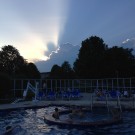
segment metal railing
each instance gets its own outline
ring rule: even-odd
[[[12,80],[12,87],[11,89],[13,92],[16,97],[18,92],[22,94],[23,92],[26,88],[27,87],[27,83],[29,82],[34,86],[36,81],[37,82],[39,83],[39,91],[41,91],[45,89],[48,91],[52,90],[55,91],[65,90],[69,88],[72,89],[78,89],[82,92],[87,92],[91,93],[94,92],[95,89],[105,90],[109,91],[110,90],[118,90],[122,92],[126,89],[128,91],[129,95],[130,96],[135,89],[135,78],[107,78],[103,79],[45,79],[47,80],[39,79],[18,79]]]

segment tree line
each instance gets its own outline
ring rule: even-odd
[[[119,46],[108,47],[104,42],[102,38],[96,36],[92,36],[82,41],[80,49],[77,57],[73,65],[71,66],[68,61],[64,61],[62,65],[60,66],[56,64],[52,66],[50,74],[50,78],[97,78],[128,77],[134,77],[135,75],[135,57],[132,53],[133,49],[129,48],[117,47]],[[37,68],[35,64],[30,62],[30,63],[20,55],[19,51],[14,47],[10,45],[8,45],[2,47],[0,53],[0,74],[1,78],[4,76],[10,78],[20,78],[39,79],[40,77],[40,73]]]
[[[104,42],[102,38],[96,36],[92,36],[82,41],[80,49],[77,57],[72,67],[71,66],[68,61],[64,61],[62,65],[60,66],[56,64],[52,66],[49,78],[62,79],[83,78],[83,79],[100,78],[110,78],[123,77],[121,78],[130,77],[134,77],[135,75],[135,57],[132,53],[133,49],[129,48],[117,47],[119,46],[108,47]],[[27,78],[28,79],[40,79],[40,73],[37,68],[35,64],[30,62],[30,63],[20,55],[19,51],[14,47],[10,45],[7,45],[2,47],[0,53],[0,84],[1,82],[0,89],[0,98],[3,98],[8,95],[9,96],[11,95],[10,92],[11,79],[16,79],[18,78],[23,79]]]
[[[135,57],[132,53],[133,49],[131,48],[125,48],[116,46],[110,47],[104,43],[103,39],[99,37],[95,36],[92,36],[82,41],[80,50],[79,51],[78,55],[73,65],[73,68],[71,68],[71,66],[68,61],[65,61],[61,66],[55,65],[52,67],[51,72],[51,78],[84,78],[82,79],[89,78],[109,78],[124,77],[122,78],[129,77],[134,77],[135,75]]]
[[[11,79],[23,78],[24,79],[28,78],[31,79],[36,79],[40,78],[40,73],[37,68],[35,64],[34,63],[30,63],[21,56],[18,50],[14,47],[10,45],[7,45],[2,47],[0,53],[0,99],[9,98],[10,98],[12,94],[10,90],[12,84],[11,83]]]
[[[8,75],[12,78],[40,78],[40,73],[37,68],[35,64],[30,62],[30,63],[21,56],[18,50],[14,47],[10,45],[6,45],[8,46],[4,46],[1,48],[0,55],[0,73]]]

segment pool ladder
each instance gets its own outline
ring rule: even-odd
[[[117,106],[119,109],[121,113],[122,111],[120,100],[119,96],[117,96]],[[106,93],[106,105],[109,113],[110,110],[108,102],[108,98]],[[114,106],[114,105],[113,104],[113,106]]]
[[[117,96],[117,107],[119,107],[120,111],[121,113],[122,111],[122,110],[119,96]],[[107,93],[105,97],[106,105],[109,113],[110,110],[108,102],[108,100]],[[91,112],[93,109],[93,93],[91,93],[91,102],[90,107],[91,105]]]

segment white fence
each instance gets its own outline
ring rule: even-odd
[[[44,80],[40,79],[18,79],[12,80],[12,86],[11,90],[13,91],[14,95],[14,97],[20,97],[23,95],[23,91],[26,89],[28,81],[29,82],[34,86],[37,81],[39,83],[38,90],[41,91],[45,89],[48,91],[52,90],[55,91],[65,90],[69,88],[72,89],[78,89],[82,92],[92,92],[96,89],[105,90],[118,90],[123,91],[126,89],[128,92],[130,96],[135,89],[135,78],[106,78],[104,79],[48,79]]]

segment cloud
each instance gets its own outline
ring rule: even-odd
[[[64,61],[68,61],[71,65],[72,67],[73,65],[73,64],[78,56],[80,47],[79,45],[73,45],[69,43],[62,44],[56,48],[57,47],[53,45],[53,43],[49,42],[51,43],[48,43],[49,50],[51,50],[51,52],[49,51],[44,53],[50,58],[46,61],[38,61],[35,63],[40,72],[49,72],[54,64],[56,64],[60,66],[61,66],[61,65]],[[135,54],[135,38],[130,38],[132,39],[126,39],[126,40],[122,42],[121,46],[125,48],[133,48],[133,54]]]
[[[29,61],[33,62],[41,60],[47,60],[49,55],[52,51],[56,50],[60,37],[61,36],[68,18],[69,6],[69,1],[65,0],[34,0],[18,0],[8,1],[2,0],[0,6],[0,15],[1,19],[0,24],[0,47],[4,45],[8,45],[8,44],[12,45],[17,48],[22,56]]]
[[[65,43],[67,44],[63,44],[59,46],[56,50],[51,52],[49,56],[50,59],[46,60],[48,61],[39,61],[35,62],[36,65],[40,72],[49,72],[51,70],[52,66],[56,64],[60,66],[61,66],[61,65],[64,61],[68,61],[70,64],[72,66],[78,56],[79,51],[80,47],[81,46],[77,45],[75,46],[69,43]],[[51,47],[51,49],[55,49],[53,48]]]
[[[132,48],[133,49],[133,53],[135,56],[135,38],[130,38],[132,39],[127,39],[124,41],[123,41],[121,46],[125,48]]]
[[[45,51],[44,55],[48,57],[49,58],[51,53],[56,51],[58,47],[56,47],[56,46],[53,42],[49,42],[47,45],[48,50]]]

